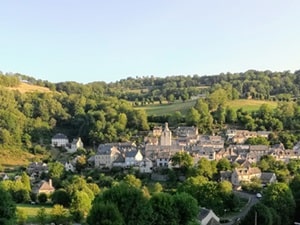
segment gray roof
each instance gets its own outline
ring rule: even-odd
[[[112,149],[113,147],[109,145],[100,145],[97,151],[97,154],[102,155],[106,155],[111,154]]]
[[[67,136],[61,133],[57,133],[54,137],[53,135],[53,139],[68,139]]]
[[[205,208],[201,208],[201,209],[198,216],[199,219],[202,220],[207,217],[207,216],[210,212],[210,210]]]
[[[274,175],[274,173],[268,172],[263,172],[261,175],[260,180],[261,178],[262,183],[269,183],[271,179]]]
[[[135,157],[137,155],[138,151],[139,150],[133,150],[129,151],[126,151],[125,153],[125,157],[130,157],[128,158]]]

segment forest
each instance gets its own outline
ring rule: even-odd
[[[293,73],[288,71],[282,72],[260,71],[249,70],[243,73],[233,74],[229,73],[212,76],[171,76],[163,78],[155,77],[144,77],[128,78],[112,83],[108,83],[97,81],[92,83],[84,84],[68,81],[60,83],[54,83],[19,74],[0,74],[0,96],[1,100],[0,109],[0,145],[4,148],[11,147],[34,151],[35,146],[49,144],[52,136],[58,132],[64,133],[71,138],[81,137],[86,145],[93,146],[101,143],[133,140],[139,143],[139,132],[147,131],[155,125],[167,122],[174,127],[180,125],[197,126],[202,134],[209,134],[219,132],[226,126],[240,127],[241,129],[274,131],[277,135],[272,136],[272,143],[283,142],[288,149],[296,142],[300,124],[299,92],[300,88],[300,70]],[[192,98],[196,98],[195,106],[188,109],[185,115],[178,111],[167,112],[163,115],[147,115],[146,111],[136,106],[163,103],[171,104],[175,101],[186,101]],[[241,108],[236,110],[225,103],[235,99],[260,99],[279,103],[275,109],[271,108],[268,104],[262,104],[259,110],[250,112]],[[17,91],[8,91],[8,87],[16,87],[23,82],[48,88],[50,92],[33,92],[21,93]]]

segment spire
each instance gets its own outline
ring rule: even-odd
[[[165,126],[165,131],[169,131],[168,123],[166,121]]]

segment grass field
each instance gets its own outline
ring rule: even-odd
[[[49,215],[51,214],[52,206],[44,205],[36,205],[22,204],[18,204],[17,207],[18,210],[22,210],[27,216],[27,222],[32,222],[36,221],[36,216],[39,210],[43,207],[44,207],[47,215]]]
[[[259,109],[262,104],[267,104],[273,109],[275,109],[277,106],[277,102],[271,101],[258,100],[246,99],[240,99],[236,100],[233,100],[228,102],[227,105],[231,107],[236,110],[240,108],[242,108],[246,111],[255,111]]]
[[[1,165],[4,167],[10,167],[23,166],[28,164],[35,156],[27,152],[21,150],[11,149],[1,149],[0,165]]]
[[[12,90],[17,90],[21,93],[34,92],[50,92],[50,90],[49,89],[45,87],[41,87],[36,85],[33,85],[25,83],[21,83],[18,87],[12,87],[6,88]]]
[[[189,108],[193,107],[195,105],[196,101],[197,100],[191,100],[184,102],[180,101],[170,104],[166,103],[160,104],[155,104],[136,107],[139,109],[144,109],[148,115],[155,115],[159,116],[168,114],[172,114],[176,112],[176,111],[180,111],[183,115],[185,115]],[[236,110],[240,108],[242,108],[246,111],[250,111],[248,112],[254,111],[259,109],[262,104],[268,104],[271,108],[275,109],[277,105],[277,102],[271,101],[258,100],[238,99],[240,100],[235,100],[227,102],[226,106],[227,105],[235,109]]]
[[[136,108],[140,109],[144,109],[147,113],[147,115],[157,115],[157,116],[161,115],[172,114],[176,112],[177,111],[181,112],[183,114],[187,114],[185,113],[189,110],[188,109],[194,106],[196,102],[196,100],[185,101],[187,102],[177,101],[177,102],[170,104],[168,103],[147,105],[145,106],[140,106]]]

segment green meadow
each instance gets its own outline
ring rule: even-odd
[[[196,102],[196,100],[190,100],[185,102],[179,101],[177,101],[173,103],[169,103],[165,102],[161,104],[158,103],[135,107],[138,109],[144,109],[149,116],[154,115],[158,116],[175,113],[177,111],[181,112],[184,116],[187,113],[188,109],[194,106]],[[271,108],[275,109],[277,106],[277,102],[273,101],[256,100],[248,99],[237,99],[239,100],[234,100],[226,102],[226,106],[229,106],[236,110],[240,108],[242,108],[246,111],[250,111],[249,112],[258,110],[262,104],[268,104]]]
[[[17,207],[18,210],[22,210],[25,214],[27,217],[27,222],[32,222],[36,221],[36,217],[39,210],[43,207],[45,208],[45,211],[48,216],[50,215],[53,207],[48,205],[38,205],[22,204],[18,204]]]

